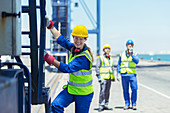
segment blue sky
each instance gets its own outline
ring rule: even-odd
[[[125,44],[128,39],[132,39],[134,41],[135,45],[134,50],[140,53],[143,52],[153,52],[158,53],[162,52],[166,53],[170,51],[170,44],[169,46],[170,38],[170,4],[170,0],[101,0],[101,47],[106,43],[111,45],[112,49],[112,53],[122,51],[126,48]],[[77,26],[75,25],[81,24],[85,25],[89,29],[93,29],[93,27],[78,0],[77,1],[79,4],[78,8],[73,7],[73,1],[72,4],[72,13],[71,17],[72,21],[72,27]],[[95,19],[96,17],[96,0],[85,0],[85,1],[94,17]],[[92,48],[93,48],[94,53],[96,50],[96,36],[94,35],[90,35],[87,44]]]
[[[170,52],[170,44],[169,46],[170,40],[170,0],[101,0],[101,53],[103,48],[104,44],[109,44],[112,48],[112,53],[117,53],[122,51],[126,48],[125,44],[128,39],[132,39],[135,43],[134,50],[139,53],[144,52],[151,52],[158,53],[162,52],[165,53]],[[71,7],[72,12],[71,13],[71,25],[72,29],[77,25],[81,24],[86,26],[89,29],[94,29],[91,23],[83,9],[79,1],[80,0],[72,0]],[[96,34],[90,34],[86,45],[90,46],[93,52],[96,53]],[[91,12],[96,20],[96,0],[84,0],[88,6]],[[51,4],[51,0],[46,0],[46,4],[47,16],[51,18],[52,11]],[[26,21],[22,21],[22,25],[24,30],[28,30],[27,22],[28,20],[26,14],[22,16]],[[50,46],[50,37],[51,33],[47,29],[47,42],[46,44],[48,49]],[[79,2],[79,7],[74,7],[75,2]],[[25,1],[21,4],[28,4]],[[37,9],[38,20],[39,18],[39,14]],[[30,41],[23,40],[27,43]],[[38,25],[39,27],[39,21],[37,21]]]

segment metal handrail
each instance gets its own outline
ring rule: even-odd
[[[31,75],[28,68],[26,66],[21,63],[17,63],[5,62],[3,63],[2,61],[0,67],[7,66],[12,66],[16,65],[23,69],[24,69],[24,74],[26,77],[26,79],[28,83],[28,98],[27,111],[28,109],[27,113],[31,113]]]

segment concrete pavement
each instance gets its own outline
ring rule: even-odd
[[[138,93],[137,108],[136,112],[131,109],[127,110],[123,110],[124,104],[122,89],[121,82],[115,81],[117,82],[112,82],[110,95],[110,99],[109,106],[114,109],[112,111],[108,111],[106,110],[101,113],[134,113],[132,112],[139,113],[170,113],[170,66],[154,67],[151,66],[154,65],[161,64],[157,62],[151,62],[143,63],[146,61],[142,61],[139,65],[142,66],[146,65],[146,69],[145,67],[139,68],[137,69],[138,77]],[[46,69],[46,85],[52,78],[54,81],[55,77],[57,82],[54,87],[53,85],[55,84],[51,84],[52,89],[52,101],[62,89],[62,86],[67,83],[68,74],[58,73],[54,73],[48,72]],[[98,108],[99,94],[99,84],[96,76],[95,75],[95,68],[93,68],[93,75],[94,83],[93,81],[94,87],[94,96],[91,105],[90,109],[90,113],[98,113],[97,108]],[[74,103],[73,103],[66,108],[64,113],[75,113],[75,110]],[[34,106],[31,107],[35,109],[37,110],[32,110],[32,113],[44,113],[44,105],[41,105],[41,109]],[[152,67],[147,67],[148,65]]]
[[[113,111],[104,111],[101,113],[134,113],[132,112],[139,113],[169,113],[170,111],[170,80],[170,72],[169,68],[160,68],[164,71],[161,72],[165,73],[164,72],[168,74],[167,76],[169,76],[166,81],[164,81],[163,77],[159,79],[156,78],[154,79],[149,76],[154,76],[156,72],[160,77],[163,74],[161,73],[159,73],[158,68],[153,68],[151,74],[148,73],[150,73],[149,69],[147,72],[147,69],[138,69],[138,92],[137,109],[138,110],[134,111],[131,109],[127,110],[123,110],[124,104],[122,89],[121,82],[112,82],[111,90],[110,95],[110,99],[109,106],[113,108]],[[99,93],[99,84],[97,81],[97,77],[93,76],[94,78],[94,95],[90,110],[90,113],[97,113],[98,111],[94,109],[97,109],[98,107]],[[65,113],[74,113],[74,104],[73,104],[66,108]],[[93,75],[95,75],[95,73],[93,70]]]

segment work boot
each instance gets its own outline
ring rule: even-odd
[[[137,110],[137,107],[136,106],[132,106],[133,111],[134,110]]]
[[[104,110],[113,110],[113,109],[107,106],[106,107],[105,105]]]
[[[126,106],[128,105],[124,106],[124,110],[126,110],[130,108],[130,106]]]
[[[104,110],[103,108],[99,108],[98,111],[99,112],[105,111]]]

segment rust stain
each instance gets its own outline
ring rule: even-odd
[[[8,20],[4,17],[2,18],[1,19],[1,25],[0,26],[1,32],[2,34],[0,35],[5,37],[6,23],[7,25],[6,21]]]
[[[3,17],[1,19],[1,26],[4,27],[5,27],[6,19],[7,18]]]
[[[1,18],[1,20],[0,23],[1,21],[0,27],[0,31],[1,29],[0,34],[1,32],[0,36],[1,42],[2,44],[7,42],[5,40],[7,34],[6,33],[7,28],[6,30],[7,19],[5,18]]]

